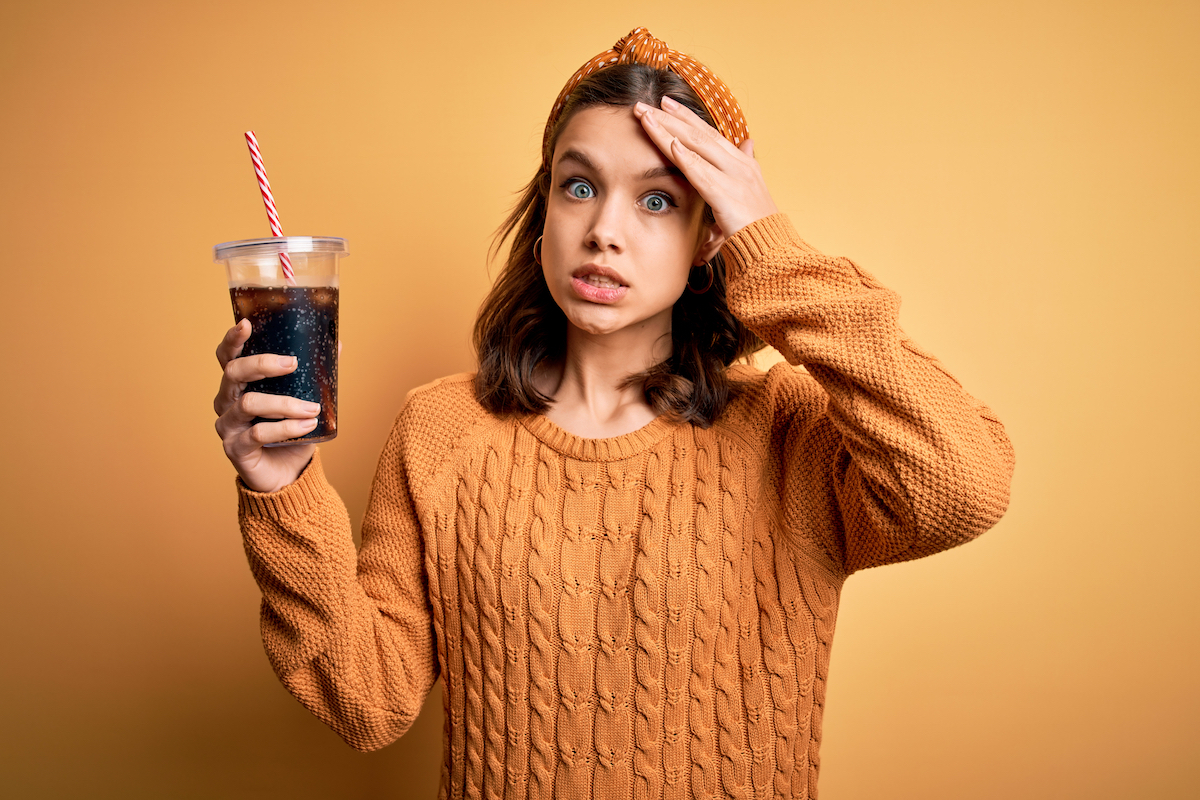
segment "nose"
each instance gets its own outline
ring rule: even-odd
[[[593,215],[587,235],[587,247],[601,251],[609,249],[619,253],[624,249],[626,220],[622,203],[610,194],[592,205]]]

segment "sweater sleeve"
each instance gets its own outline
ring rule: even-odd
[[[784,214],[775,214],[738,231],[724,246],[728,275],[728,305],[734,314],[794,365],[803,365],[816,385],[781,364],[769,373],[767,383],[773,400],[775,453],[781,478],[781,494],[787,527],[823,539],[818,543],[846,574],[864,568],[921,557],[964,543],[992,527],[1007,508],[1014,452],[998,418],[974,398],[932,357],[907,338],[898,326],[899,298],[848,259],[823,255],[802,241]]]
[[[393,742],[410,728],[437,676],[436,644],[426,586],[423,542],[409,490],[397,424],[380,459],[364,522],[362,550],[356,553],[349,518],[340,497],[325,479],[318,453],[297,482],[274,494],[250,492],[239,480],[241,529],[252,572],[262,591],[261,632],[271,666],[290,692],[356,750],[374,750]]]

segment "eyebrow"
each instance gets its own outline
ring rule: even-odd
[[[676,177],[686,180],[681,170],[672,164],[660,165],[647,170],[642,176],[643,181],[663,177]],[[560,164],[569,160],[573,161],[594,172],[601,172],[588,155],[578,150],[570,149],[564,152],[557,162]]]
[[[681,179],[686,180],[681,170],[673,164],[668,165],[662,165],[648,170],[643,174],[643,179],[650,179],[662,177],[677,177]]]

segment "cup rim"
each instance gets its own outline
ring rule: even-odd
[[[286,237],[268,237],[224,242],[213,247],[213,262],[222,262],[237,257],[256,257],[281,253],[330,253],[344,256],[348,255],[347,240],[339,237],[309,236],[288,236]]]

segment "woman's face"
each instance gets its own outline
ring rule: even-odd
[[[715,228],[703,222],[704,201],[645,133],[629,107],[593,106],[576,113],[561,131],[555,147],[542,250],[543,271],[549,290],[571,325],[593,336],[635,330],[655,339],[670,331],[672,307],[684,290],[692,266],[709,260],[719,247]]]

